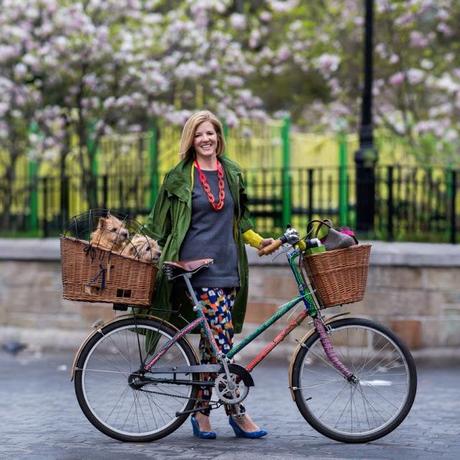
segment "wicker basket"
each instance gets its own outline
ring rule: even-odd
[[[329,251],[311,255],[304,257],[304,265],[317,297],[320,303],[324,307],[331,307],[339,305],[357,302],[363,299],[366,286],[371,244],[365,244],[352,246],[348,248]]]
[[[149,306],[154,290],[157,268],[150,263],[131,258],[97,247],[92,246],[86,241],[68,237],[61,237],[61,254],[63,293],[64,299],[91,302],[121,303],[140,306]]]

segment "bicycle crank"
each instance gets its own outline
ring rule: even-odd
[[[246,398],[249,392],[249,387],[255,385],[251,376],[242,366],[234,364],[229,364],[229,378],[224,371],[218,374],[215,380],[215,390],[218,397],[224,404],[238,404]]]

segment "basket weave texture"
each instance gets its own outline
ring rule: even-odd
[[[363,244],[361,245],[356,245],[343,249],[333,250],[306,256],[304,258],[304,265],[317,297],[323,307],[331,307],[361,301],[364,296],[366,286],[371,246],[370,244]]]
[[[131,305],[144,306],[149,306],[153,295],[157,268],[150,263],[127,257],[102,248],[92,246],[86,241],[68,237],[60,237],[63,292],[63,298],[70,300],[93,302],[122,303]]]

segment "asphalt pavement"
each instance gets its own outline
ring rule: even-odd
[[[69,459],[187,459],[295,459],[460,459],[460,366],[418,366],[419,381],[418,392],[412,411],[400,427],[383,439],[364,445],[351,445],[335,442],[314,431],[301,416],[290,396],[288,385],[288,361],[269,361],[253,371],[256,386],[251,391],[245,404],[255,421],[270,432],[268,436],[259,440],[235,439],[222,408],[213,413],[213,426],[218,434],[218,440],[199,440],[193,437],[189,420],[173,434],[159,441],[141,444],[121,443],[105,436],[92,427],[80,411],[68,373],[74,356],[68,352],[43,354],[24,350],[16,356],[0,351],[0,459]]]

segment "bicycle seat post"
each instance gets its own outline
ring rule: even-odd
[[[186,284],[188,290],[195,306],[193,308],[195,312],[199,306],[199,301],[191,284],[190,280],[192,276],[192,273],[185,273],[181,275],[183,278]]]

